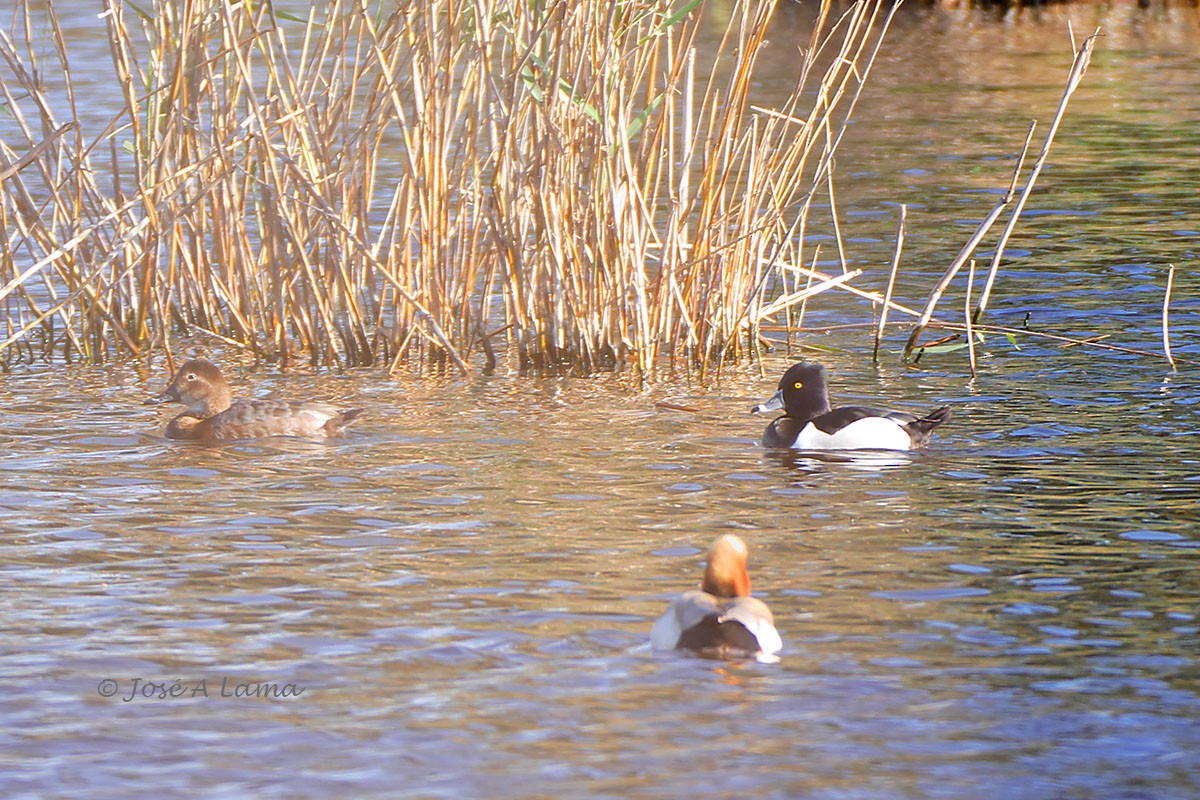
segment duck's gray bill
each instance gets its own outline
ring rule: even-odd
[[[161,393],[152,397],[148,398],[143,401],[144,405],[156,405],[168,403],[178,402],[178,395],[169,388]]]
[[[784,407],[783,395],[782,390],[776,392],[774,396],[762,403],[751,408],[751,413],[762,413],[779,410]]]

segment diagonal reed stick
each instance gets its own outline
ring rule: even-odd
[[[1076,51],[1064,92],[1037,159],[997,248],[987,280],[974,316],[977,320],[987,303],[999,264],[1003,246],[1007,241],[1047,159],[1054,139],[1070,99],[1078,87],[1089,64],[1096,39],[1100,34],[1098,28]],[[1012,198],[1013,192],[1024,158],[1024,149],[1017,165],[1009,191],[979,227],[932,291],[920,318],[914,326],[905,347],[903,358],[907,360],[915,347],[922,331],[928,323],[939,300],[955,276]],[[1032,126],[1025,145],[1027,149],[1033,131]]]

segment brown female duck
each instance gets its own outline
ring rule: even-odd
[[[210,362],[196,358],[183,364],[162,393],[147,400],[146,404],[183,403],[188,409],[172,419],[165,431],[167,438],[197,440],[224,440],[281,436],[326,437],[335,435],[362,413],[363,409],[342,410],[326,404],[309,402],[300,403],[269,399],[233,398],[230,388],[219,368]]]

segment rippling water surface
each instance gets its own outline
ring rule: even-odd
[[[927,355],[915,369],[898,365],[904,330],[889,336],[880,368],[871,367],[869,333],[853,328],[804,338],[830,367],[836,398],[919,410],[950,403],[955,414],[927,452],[845,461],[777,458],[755,445],[765,421],[747,413],[792,359],[783,350],[706,388],[668,381],[635,391],[618,379],[388,378],[373,370],[337,376],[230,368],[231,381],[248,392],[326,398],[371,410],[349,436],[331,443],[275,440],[207,447],[162,440],[163,410],[140,405],[167,377],[128,366],[24,368],[0,381],[0,620],[0,792],[5,796],[120,797],[138,784],[163,797],[423,797],[1188,798],[1200,795],[1200,623],[1197,619],[1198,368],[1145,356],[989,336],[973,381],[963,352]],[[881,286],[898,202],[912,214],[900,298],[916,304],[1003,188],[1028,117],[1050,120],[1069,61],[1066,26],[1110,25],[1002,275],[991,319],[1157,350],[1166,263],[1179,265],[1172,317],[1176,355],[1200,361],[1194,260],[1199,234],[1196,160],[1200,37],[1194,13],[1085,8],[1014,21],[914,12],[900,21],[842,156],[839,200],[850,259]],[[670,595],[697,583],[707,543],[732,530],[750,543],[755,591],[772,605],[787,648],[779,664],[725,663],[649,652],[648,629]],[[831,295],[810,310],[810,324],[861,323],[870,309]],[[786,11],[774,39],[782,47],[792,33]]]

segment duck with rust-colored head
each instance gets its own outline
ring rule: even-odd
[[[710,658],[758,658],[771,661],[782,648],[782,641],[775,627],[772,614],[764,602],[751,596],[750,579],[746,568],[748,548],[737,535],[727,534],[718,538],[710,548],[701,589],[689,591],[675,598],[664,615],[655,624],[651,633],[651,645],[658,650],[685,649]]]
[[[363,409],[342,410],[326,404],[307,402],[300,403],[269,399],[233,398],[230,388],[219,368],[210,362],[200,359],[195,359],[182,364],[163,393],[147,400],[145,404],[182,403],[188,408],[170,421],[165,432],[167,438],[205,441],[257,438],[277,436],[326,437],[335,435],[361,414]]]
[[[784,415],[770,423],[763,435],[762,445],[769,448],[792,448],[804,450],[851,450],[858,449],[909,450],[921,447],[927,442],[935,428],[950,418],[949,406],[943,406],[922,417],[907,413],[860,406],[847,406],[831,408],[823,365],[815,362],[800,362],[788,369],[779,383],[778,390],[772,398],[752,408],[751,412],[766,412],[783,409]]]

